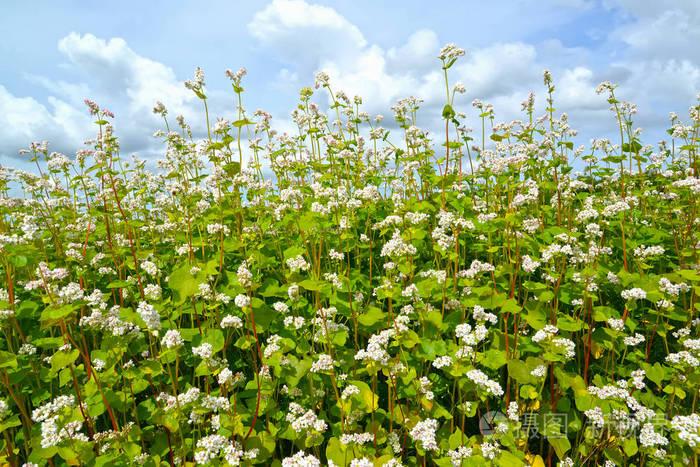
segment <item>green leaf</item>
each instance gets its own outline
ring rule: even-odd
[[[264,331],[268,329],[271,324],[279,315],[272,309],[263,303],[261,302],[259,305],[255,303],[257,299],[253,299],[253,313],[256,324],[260,331]]]
[[[522,308],[517,302],[515,299],[506,299],[502,306],[502,311],[508,313],[519,313],[522,309]]]
[[[448,104],[443,107],[442,113],[442,117],[447,120],[453,119],[455,115],[456,115],[454,109]]]
[[[546,324],[547,317],[543,309],[539,307],[528,309],[525,313],[522,314],[522,315],[529,326],[536,330],[542,329]]]
[[[485,352],[478,355],[478,359],[481,364],[493,370],[496,370],[505,365],[507,360],[506,355],[504,350],[490,349]]]
[[[575,320],[569,316],[563,315],[565,316],[559,316],[557,320],[557,327],[565,331],[576,332],[583,328],[583,323],[579,320]]]
[[[424,315],[425,322],[432,324],[439,331],[442,327],[443,322],[442,319],[442,315],[438,310],[434,310],[429,312]]]
[[[349,463],[354,457],[351,452],[348,456],[348,445],[343,445],[338,438],[334,437],[329,439],[326,449],[326,455],[327,459],[334,462],[336,466],[342,467],[346,467]]]
[[[523,459],[520,458],[509,452],[510,451],[503,450],[497,459],[496,464],[501,467],[518,467],[526,465]]]
[[[251,335],[246,335],[239,337],[235,343],[234,344],[235,347],[245,350],[249,348],[253,345],[255,344],[255,340],[253,336]]]
[[[519,383],[522,384],[528,383],[535,380],[530,374],[531,371],[525,363],[519,360],[509,360],[507,363],[508,372],[509,376]]]
[[[288,259],[293,258],[297,256],[302,255],[302,256],[306,254],[306,249],[297,246],[293,246],[284,250],[283,255],[284,253],[284,260]]]
[[[664,368],[657,362],[652,365],[646,363],[642,363],[642,367],[644,368],[647,378],[658,386],[661,386],[664,379],[666,379]]]
[[[203,337],[198,335],[194,336],[192,342],[192,346],[198,346],[204,343],[207,343],[211,345],[214,353],[218,352],[222,350],[224,346],[225,340],[222,330],[214,328],[214,329],[205,329]]]
[[[245,119],[237,120],[232,123],[232,126],[239,128],[244,127],[242,126],[252,125],[255,123],[254,122],[247,119],[247,118]]]
[[[200,284],[204,282],[204,274],[200,271],[195,277],[190,272],[192,268],[189,264],[185,263],[174,270],[168,278],[168,285],[175,293],[175,304],[182,304],[188,299],[195,295],[198,290]]]
[[[362,381],[356,380],[352,380],[347,383],[354,385],[361,391],[358,395],[359,399],[363,402],[363,405],[367,413],[370,413],[378,408],[378,396],[374,394],[368,385]]]
[[[632,436],[628,436],[624,438],[622,443],[624,452],[628,456],[634,456],[638,451],[638,447],[636,437]]]
[[[21,426],[22,424],[18,414],[15,414],[9,418],[4,420],[0,423],[0,433],[10,428]]]
[[[682,278],[689,281],[694,282],[700,281],[700,275],[697,271],[693,270],[679,270],[677,271],[676,271]]]
[[[519,393],[522,398],[529,399],[533,399],[533,400],[538,398],[539,394],[537,390],[534,386],[526,384],[520,387]]]
[[[26,266],[28,262],[27,257],[23,255],[10,255],[10,260],[15,267],[20,268]]]
[[[387,314],[380,309],[376,307],[369,307],[366,312],[359,315],[358,317],[358,321],[362,326],[367,327],[371,327],[379,323],[385,322]]]
[[[566,457],[566,453],[571,449],[571,444],[568,438],[563,435],[552,437],[547,437],[547,440],[554,449],[557,456],[560,460]]]
[[[40,319],[43,325],[50,326],[61,322],[65,320],[75,312],[75,306],[68,304],[60,306],[55,306],[53,305],[46,308],[42,311]]]
[[[686,395],[685,391],[679,386],[675,384],[671,384],[664,387],[663,391],[667,394],[671,395],[672,393],[676,397],[680,399],[685,399]]]
[[[456,427],[455,432],[451,434],[448,440],[450,450],[454,450],[458,448],[464,444],[464,442],[468,437],[462,432],[460,428]]]
[[[8,352],[4,351],[0,351],[0,368],[17,368],[17,360],[15,354]]]
[[[79,351],[77,349],[70,351],[60,351],[55,353],[51,358],[51,374],[57,374],[59,370],[60,370],[74,363],[79,356]]]
[[[325,283],[323,281],[308,279],[307,279],[298,283],[299,286],[307,290],[314,291],[320,291]]]

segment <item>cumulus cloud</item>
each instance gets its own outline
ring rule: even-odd
[[[463,110],[470,110],[468,104],[475,97],[495,104],[499,118],[516,118],[520,103],[531,89],[539,93],[540,109],[543,102],[542,71],[546,68],[553,71],[557,83],[556,106],[558,110],[569,113],[573,124],[584,130],[583,136],[588,137],[610,127],[611,118],[605,98],[595,94],[594,89],[600,81],[609,80],[620,83],[619,96],[640,104],[639,122],[656,135],[662,133],[665,115],[660,109],[680,111],[688,106],[700,87],[699,73],[700,49],[694,45],[700,41],[700,5],[694,0],[646,2],[627,0],[607,0],[606,8],[618,16],[617,26],[595,45],[568,47],[555,38],[532,43],[512,41],[471,48],[466,43],[467,54],[450,72],[452,84],[460,80],[467,87],[467,94],[459,99]],[[443,79],[436,56],[441,44],[438,34],[430,29],[420,29],[400,43],[387,48],[367,41],[357,27],[330,7],[314,5],[303,0],[276,0],[255,15],[248,27],[266,50],[275,50],[286,63],[285,74],[308,83],[311,66],[328,72],[335,87],[363,97],[370,113],[385,112],[399,98],[414,95],[423,99],[432,124],[439,122],[439,110],[444,102]],[[587,0],[552,0],[555,6],[584,13],[595,7],[595,3]],[[321,40],[314,33],[324,34]]]
[[[182,81],[178,80],[172,68],[155,60],[142,56],[130,48],[126,41],[120,38],[103,39],[90,34],[79,34],[72,32],[58,42],[58,49],[69,61],[69,65],[80,73],[83,78],[90,83],[87,96],[116,113],[115,127],[122,142],[122,149],[126,152],[148,152],[155,142],[152,137],[153,130],[161,126],[161,122],[151,112],[154,103],[161,100],[172,115],[183,115],[196,129],[201,130],[201,107],[195,95],[184,87]]]
[[[307,84],[311,74],[310,65],[329,74],[334,88],[343,90],[351,96],[358,95],[363,97],[365,108],[371,114],[388,112],[391,105],[401,98],[413,95],[422,99],[428,126],[437,126],[445,96],[443,76],[437,54],[442,44],[437,33],[429,29],[420,29],[412,34],[403,42],[388,48],[367,42],[357,28],[332,8],[314,5],[301,0],[276,0],[255,15],[248,28],[266,49],[289,54],[287,60],[291,63],[279,78],[307,76]],[[542,91],[542,71],[548,67],[546,61],[552,61],[557,73],[572,87],[563,94],[563,102],[568,109],[598,110],[606,108],[605,100],[594,95],[593,72],[580,66],[569,66],[569,62],[575,63],[587,54],[582,49],[565,47],[560,41],[550,40],[537,45],[521,42],[506,42],[468,49],[467,55],[450,70],[451,85],[461,81],[467,87],[467,94],[459,97],[460,110],[471,111],[470,103],[473,98],[480,98],[506,108],[496,108],[499,118],[516,118],[520,103],[531,89]],[[322,28],[325,35],[322,40],[308,35],[309,29]],[[298,51],[303,49],[306,59],[302,64],[295,63]],[[575,2],[574,8],[588,8],[583,2]],[[343,54],[336,53],[336,46],[350,52]],[[300,49],[297,41],[310,41]],[[293,9],[298,15],[290,14]]]
[[[406,43],[399,46],[390,48],[387,52],[388,65],[392,70],[399,71],[410,71],[417,72],[430,70],[434,66],[435,53],[441,46],[438,36],[434,31],[427,29],[420,29],[414,33],[407,39]]]
[[[19,97],[14,95],[5,87],[0,84],[0,151],[0,155],[15,156],[20,148],[27,147],[30,142],[38,140],[50,140],[56,150],[67,151],[81,143],[86,135],[85,131],[89,128],[89,120],[85,112],[80,112],[73,106],[63,100],[50,96],[46,105],[31,97]]]
[[[285,62],[291,63],[308,71],[318,65],[319,57],[334,55],[349,60],[368,43],[359,28],[347,20],[334,9],[329,7],[308,3],[302,0],[273,0],[270,4],[256,13],[248,25],[248,31],[262,45],[268,47],[267,51],[272,53]]]
[[[670,111],[682,114],[693,103],[700,88],[700,48],[696,47],[700,40],[700,3],[694,0],[659,0],[655,1],[607,0],[605,6],[622,20],[607,36],[606,48],[615,52],[606,71],[606,79],[619,83],[620,87],[617,94],[622,98],[639,104],[639,113],[635,121],[648,133],[660,138],[668,124],[667,116]]]
[[[191,103],[196,99],[193,93],[184,88],[171,68],[159,62],[142,56],[133,51],[122,38],[101,39],[91,34],[81,35],[73,32],[59,41],[58,48],[68,59],[72,65],[81,71],[95,83],[95,90],[112,100],[126,103],[125,109],[130,116],[148,114],[154,102],[160,100],[175,113],[189,112]]]
[[[662,12],[657,16],[640,16],[633,22],[621,27],[615,31],[615,37],[629,45],[637,56],[643,57],[669,59],[700,59],[700,49],[696,46],[700,41],[700,15],[692,15],[688,12],[678,9],[670,9]]]
[[[611,32],[610,39],[629,45],[629,51],[636,59],[685,60],[692,60],[697,64],[700,60],[700,48],[696,47],[700,40],[700,2],[693,0],[665,0],[645,1],[623,0],[608,0],[606,5],[625,20]]]
[[[150,111],[157,100],[163,101],[172,116],[181,114],[194,124],[195,129],[201,129],[201,106],[194,94],[185,88],[172,69],[164,64],[138,54],[121,38],[102,39],[90,34],[80,34],[73,32],[58,41],[58,50],[67,60],[66,67],[83,81],[73,83],[60,80],[52,80],[44,76],[28,75],[26,79],[46,89],[49,95],[45,104],[33,98],[16,96],[0,84],[0,152],[4,157],[15,156],[18,150],[37,140],[48,140],[53,150],[70,153],[82,146],[82,142],[95,132],[92,121],[82,101],[88,97],[116,113],[115,126],[125,152],[149,152],[156,143],[152,136],[154,130],[163,124]]]
[[[495,96],[512,93],[517,90],[523,90],[523,84],[531,84],[540,79],[542,72],[542,66],[537,61],[537,54],[536,49],[532,44],[518,43],[504,43],[470,51],[468,57],[459,64],[455,69],[456,78],[462,81],[470,90],[473,94],[487,99]]]

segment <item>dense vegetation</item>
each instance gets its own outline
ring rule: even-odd
[[[335,89],[325,73],[317,74],[315,90],[305,87],[292,114],[298,133],[280,134],[271,129],[271,116],[263,111],[247,112],[243,106],[243,70],[228,73],[238,105],[236,121],[209,120],[204,76],[200,69],[186,86],[202,100],[208,135],[198,140],[182,117],[171,120],[162,103],[153,108],[163,119],[164,154],[154,172],[143,161],[122,159],[110,112],[87,100],[98,135],[72,158],[51,151],[46,143],[33,143],[22,155],[36,163],[36,173],[0,168],[0,383],[1,459],[13,465],[232,465],[337,466],[698,465],[700,418],[697,406],[700,383],[700,215],[698,211],[700,106],[691,107],[688,124],[672,114],[668,141],[647,147],[633,124],[635,106],[617,99],[613,83],[602,83],[597,90],[610,105],[620,140],[595,139],[589,147],[575,147],[567,117],[556,112],[552,74],[544,72],[546,113],[536,116],[534,94],[524,100],[522,120],[496,124],[493,106],[475,100],[468,119],[454,104],[464,86],[449,84],[449,69],[465,51],[449,44],[439,53],[445,78],[444,130],[434,136],[419,128],[419,99],[410,97],[395,104],[391,133],[362,111],[362,100]]]

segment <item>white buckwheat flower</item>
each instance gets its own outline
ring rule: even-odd
[[[427,419],[417,423],[410,431],[410,435],[414,441],[420,444],[423,449],[427,451],[438,450],[438,447],[436,439],[436,433],[438,426],[437,420],[433,419]]]
[[[137,312],[141,318],[146,324],[148,330],[154,333],[161,329],[160,316],[157,310],[150,304],[142,300],[137,307]]]
[[[192,353],[197,356],[204,360],[208,360],[212,357],[213,353],[213,346],[208,343],[204,343],[199,346],[192,348]]]
[[[623,330],[624,328],[624,322],[622,319],[610,318],[607,321],[608,326],[612,329],[619,332]]]
[[[500,384],[495,381],[490,380],[485,373],[477,369],[473,369],[466,373],[467,378],[474,382],[478,386],[483,389],[489,394],[499,397],[505,394]]]
[[[221,320],[220,326],[222,329],[229,328],[236,328],[234,329],[242,328],[243,324],[242,319],[236,316],[226,315]]]
[[[626,289],[621,292],[621,297],[626,300],[641,300],[646,299],[646,293],[643,289],[639,288],[634,288],[630,289]]]
[[[452,358],[448,356],[440,356],[435,359],[432,364],[434,367],[439,369],[441,368],[448,367],[452,365]]]
[[[179,331],[171,329],[167,331],[161,341],[161,345],[169,349],[175,348],[180,346],[184,344],[184,341]]]
[[[251,301],[249,297],[247,295],[243,294],[239,294],[235,297],[234,301],[235,305],[241,308],[245,308],[249,306]]]
[[[332,370],[334,365],[334,361],[330,355],[324,354],[319,354],[317,360],[313,362],[310,371],[314,373],[330,371]]]
[[[297,255],[296,257],[290,258],[286,262],[289,268],[294,272],[303,271],[307,271],[310,266],[303,256]]]
[[[310,454],[305,454],[302,450],[290,457],[284,458],[282,461],[282,467],[321,467],[321,462],[317,458]]]

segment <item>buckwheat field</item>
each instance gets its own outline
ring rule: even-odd
[[[666,142],[644,142],[634,123],[636,109],[608,81],[598,85],[598,98],[610,104],[609,124],[616,137],[578,146],[566,115],[557,111],[555,77],[544,71],[545,96],[524,95],[520,120],[500,122],[492,105],[476,100],[466,109],[454,104],[464,87],[450,80],[450,69],[465,51],[450,43],[441,50],[434,67],[445,77],[441,131],[421,130],[421,99],[407,97],[388,110],[386,120],[365,114],[361,97],[348,96],[321,71],[313,88],[302,88],[292,116],[296,132],[274,132],[270,113],[245,111],[245,70],[228,71],[238,119],[231,122],[209,114],[204,72],[198,68],[186,87],[199,98],[207,135],[196,139],[187,121],[157,102],[153,111],[162,117],[162,151],[157,166],[120,154],[120,142],[111,125],[120,118],[89,99],[86,110],[94,117],[95,134],[75,156],[53,152],[50,143],[34,142],[21,151],[35,171],[0,167],[0,461],[10,465],[175,466],[179,465],[368,466],[697,466],[700,449],[700,211],[700,102],[670,118]],[[546,113],[535,113],[535,99],[546,103]]]

